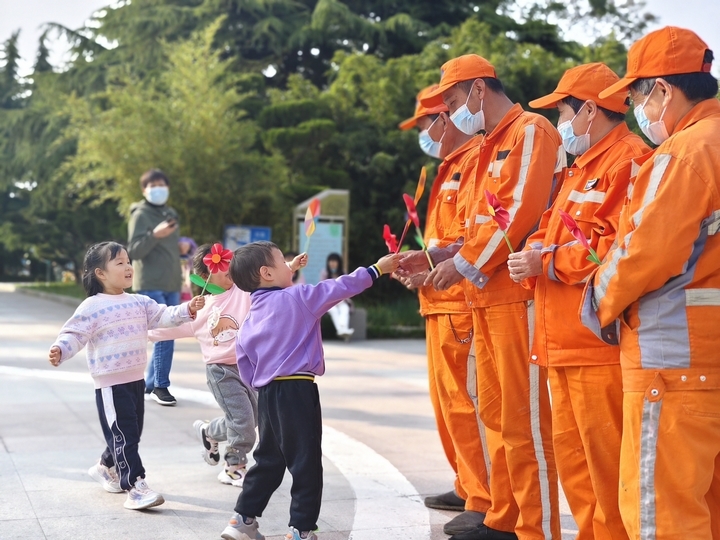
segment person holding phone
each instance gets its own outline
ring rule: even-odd
[[[135,292],[149,297],[159,304],[174,306],[180,304],[180,293],[182,285],[179,244],[179,220],[177,212],[167,204],[169,196],[169,179],[160,169],[151,169],[142,175],[139,182],[145,199],[130,206],[130,217],[128,225],[128,254],[132,261],[134,271],[133,288]],[[176,400],[167,389],[170,385],[169,375],[171,368],[174,349],[174,341],[162,341],[155,343],[145,380],[146,391],[158,404],[166,406],[175,406]]]

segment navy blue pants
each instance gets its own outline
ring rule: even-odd
[[[323,475],[321,441],[322,435],[322,420],[318,389],[315,383],[308,380],[274,381],[258,390],[259,443],[253,455],[257,463],[249,469],[235,508],[236,512],[246,517],[257,517],[262,515],[272,495],[281,484],[287,467],[293,477],[289,525],[301,531],[312,531],[317,529],[317,521],[320,512],[323,483]]]
[[[144,396],[145,384],[143,380],[113,386],[96,390],[96,400],[100,421],[107,446],[101,457],[102,464],[108,467],[115,466],[119,476],[121,488],[128,491],[135,483],[138,477],[145,478],[145,471],[138,452],[138,447],[143,427],[144,409]]]

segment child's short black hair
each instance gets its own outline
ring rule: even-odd
[[[246,292],[252,293],[260,287],[260,269],[264,266],[274,266],[273,250],[279,250],[277,245],[272,242],[266,241],[260,241],[248,244],[237,249],[234,253],[230,266],[230,276],[237,287]]]
[[[95,269],[100,269],[105,270],[109,262],[118,256],[120,252],[126,250],[124,246],[118,243],[110,241],[98,243],[91,246],[86,253],[83,264],[82,281],[83,287],[88,297],[104,292],[104,289],[102,284],[95,274]]]

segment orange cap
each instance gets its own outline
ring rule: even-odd
[[[408,130],[416,126],[417,120],[425,116],[436,114],[443,112],[448,112],[447,106],[441,102],[440,104],[433,107],[427,107],[422,104],[421,100],[427,93],[436,89],[438,85],[432,85],[425,88],[418,93],[416,102],[415,111],[413,117],[407,119],[399,124],[399,128],[402,130]]]
[[[704,62],[705,54],[709,47],[697,34],[690,30],[677,27],[668,26],[650,33],[633,44],[629,49],[627,64],[627,75],[598,94],[602,98],[619,91],[625,89],[637,79],[701,72],[710,72],[711,64]]]
[[[626,103],[627,92],[621,91],[611,94],[605,98],[598,98],[598,92],[617,82],[620,78],[608,66],[602,63],[590,63],[572,68],[566,71],[560,80],[556,89],[552,93],[529,102],[531,108],[551,108],[566,97],[571,96],[583,101],[592,100],[599,106],[614,112],[626,113],[629,107]]]
[[[497,78],[494,66],[481,56],[473,54],[468,54],[453,59],[445,63],[441,68],[441,75],[440,82],[436,89],[423,96],[422,101],[425,106],[433,106],[442,102],[442,98],[441,94],[455,85],[460,82],[488,77]]]

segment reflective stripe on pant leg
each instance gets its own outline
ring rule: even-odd
[[[538,468],[542,513],[542,527],[546,538],[552,538],[551,522],[552,514],[550,498],[550,491],[548,475],[548,467],[543,444],[540,422],[540,394],[539,390],[540,378],[540,367],[534,364],[529,364],[530,384],[530,416],[532,435],[535,453],[538,464]]]
[[[655,466],[657,454],[657,448],[658,430],[662,401],[651,402],[646,399],[643,405],[641,431],[639,473],[640,493],[640,540],[654,540],[656,535],[655,481]]]
[[[542,520],[542,527],[546,538],[552,538],[551,520],[552,514],[548,473],[548,466],[545,454],[541,429],[540,406],[540,393],[539,389],[540,379],[540,367],[534,364],[529,364],[530,386],[530,406],[531,412],[530,416],[533,442],[538,463],[539,482],[541,493],[541,502],[543,515]],[[527,305],[528,338],[529,350],[532,349],[535,328],[534,301],[530,300]]]
[[[117,417],[114,404],[113,387],[106,387],[101,389],[101,394],[103,402],[103,407],[107,424],[113,436],[113,457],[116,463],[116,469],[120,479],[121,487],[123,484],[123,477],[125,477],[125,485],[133,485],[129,478],[130,470],[124,451],[125,447],[125,438],[117,423]]]

